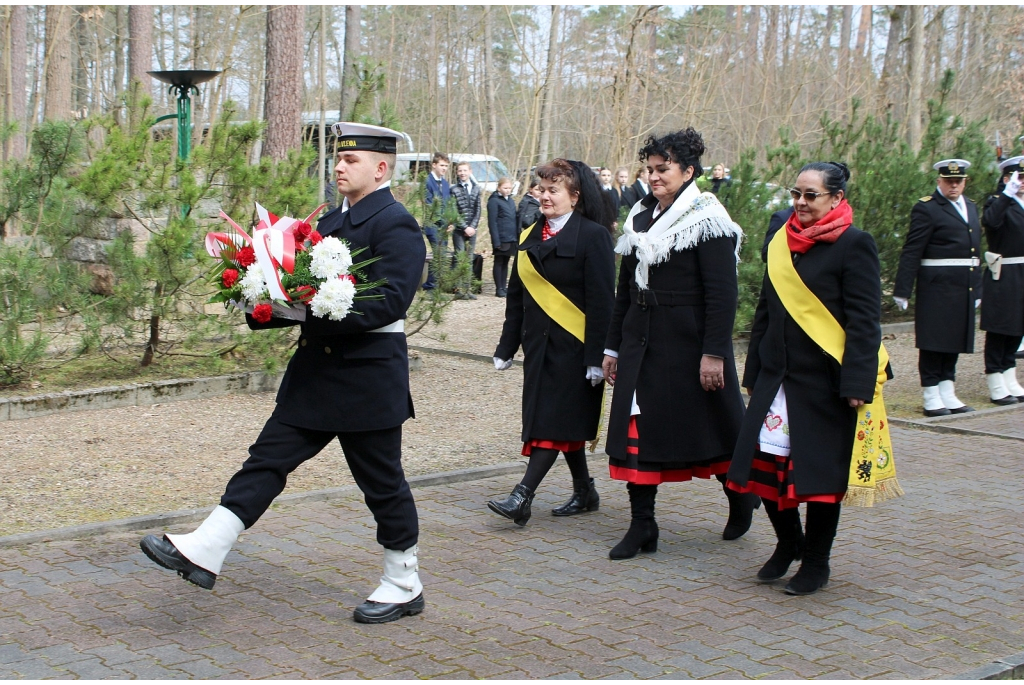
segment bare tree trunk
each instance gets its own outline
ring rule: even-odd
[[[870,41],[870,35],[872,27],[872,5],[862,5],[860,11],[860,21],[857,36],[855,52],[858,59],[862,59],[866,56],[869,49]]]
[[[115,119],[120,123],[122,114],[122,106],[121,97],[125,87],[125,67],[124,44],[126,32],[126,18],[127,13],[124,6],[117,5],[115,9],[114,63],[113,84],[113,94]]]
[[[86,6],[76,6],[73,17],[74,47],[72,62],[73,68],[73,99],[76,112],[80,116],[89,114],[90,110],[88,65],[90,49],[87,33],[88,29],[86,15],[90,8]]]
[[[493,54],[493,20],[492,7],[488,6],[484,10],[484,60],[486,92],[487,125],[486,130],[486,153],[494,156],[497,152],[497,113],[494,80],[495,80]]]
[[[133,5],[128,7],[128,25],[129,39],[128,62],[128,76],[130,82],[135,82],[139,84],[133,87],[133,92],[151,94],[151,78],[147,73],[152,67],[153,45],[153,7]]]
[[[892,82],[897,68],[900,45],[903,29],[903,20],[907,7],[896,5],[889,12],[889,18],[890,22],[882,72],[879,84],[880,110],[891,110],[894,104],[892,94]]]
[[[552,109],[553,105],[552,88],[552,83],[554,76],[554,68],[557,58],[558,28],[561,5],[552,5],[547,57],[546,71],[542,85],[543,96],[540,123],[540,133],[537,151],[537,163],[542,163],[548,159],[549,149],[550,132],[552,125]]]
[[[297,47],[303,44],[305,6],[272,6],[267,7],[266,87],[265,108],[267,125],[263,153],[275,161],[283,160],[289,151],[301,146],[302,70],[303,51]]]
[[[911,5],[909,13],[909,37],[908,66],[909,84],[907,116],[908,120],[908,141],[912,150],[916,153],[920,147],[922,131],[922,106],[924,55],[924,22],[923,7],[919,5]]]
[[[848,99],[850,91],[850,47],[853,18],[853,5],[843,5],[842,12],[837,71],[844,99]]]
[[[318,204],[324,203],[325,195],[326,147],[326,58],[325,54],[326,48],[326,35],[329,25],[327,19],[328,14],[326,5],[321,5],[320,10],[319,42],[318,57],[318,78],[319,94],[318,101],[319,108],[318,147]]]
[[[7,41],[8,49],[5,53],[5,64],[6,68],[5,81],[8,91],[5,95],[6,104],[4,118],[6,123],[16,123],[18,128],[7,141],[4,152],[4,159],[24,159],[26,152],[27,107],[26,96],[26,83],[28,50],[27,37],[27,8],[23,5],[10,5],[9,10],[9,17],[7,28],[9,38]]]
[[[73,107],[72,106],[71,23],[73,12],[72,7],[57,5],[46,5],[46,31],[45,40],[46,50],[44,118],[48,120],[71,120]]]
[[[347,120],[352,114],[358,95],[358,73],[357,60],[360,55],[361,17],[361,5],[345,5],[344,65],[341,81],[341,92],[340,115],[343,120]]]

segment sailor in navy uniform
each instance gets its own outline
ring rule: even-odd
[[[974,411],[956,397],[954,384],[956,363],[960,353],[973,353],[976,310],[981,298],[981,258],[980,249],[981,227],[975,203],[963,196],[970,161],[949,158],[932,166],[938,173],[937,189],[932,195],[921,198],[912,209],[910,226],[900,259],[893,295],[897,305],[906,310],[916,280],[917,294],[915,314],[916,345],[919,350],[919,367],[926,417]]]
[[[146,536],[140,544],[150,559],[204,588],[212,589],[226,555],[240,532],[254,524],[283,490],[289,473],[337,438],[356,482],[377,523],[377,540],[384,548],[384,573],[379,587],[353,612],[356,622],[381,623],[422,612],[424,605],[417,563],[418,521],[415,504],[401,465],[402,423],[413,415],[404,324],[406,313],[416,294],[426,251],[417,222],[390,192],[398,133],[386,128],[340,122],[333,127],[339,139],[336,172],[338,192],[346,198],[341,206],[320,218],[318,232],[347,240],[352,250],[367,248],[358,259],[379,258],[365,270],[367,280],[387,279],[375,292],[381,299],[359,300],[356,314],[337,321],[315,316],[308,309],[296,351],[289,363],[277,397],[277,405],[239,471],[230,480],[218,506],[194,533],[180,535]],[[262,326],[246,315],[251,329],[296,325],[294,320],[274,319]]]
[[[1024,156],[1017,156],[998,164],[1002,172],[1003,190],[986,201],[982,218],[987,238],[988,251],[983,254],[987,265],[983,283],[983,307],[981,317],[981,329],[985,331],[985,371],[992,403],[1006,405],[1024,402],[1024,389],[1017,380],[1015,355],[1024,337],[1024,186],[1019,178],[1024,166]]]

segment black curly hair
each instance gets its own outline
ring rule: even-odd
[[[849,168],[844,162],[810,162],[800,169],[800,175],[806,171],[816,171],[822,174],[822,180],[823,184],[830,195],[835,195],[842,190],[845,194],[846,188],[846,181],[848,181],[851,175]]]
[[[694,169],[694,177],[702,175],[704,170],[699,160],[707,150],[701,134],[692,127],[686,129],[674,132],[661,137],[650,136],[645,142],[638,154],[639,161],[646,162],[650,156],[659,156],[678,163],[684,170],[691,165]]]

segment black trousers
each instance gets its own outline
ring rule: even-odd
[[[939,382],[947,380],[955,381],[955,371],[959,353],[951,353],[937,352],[920,349],[919,354],[919,370],[922,387],[936,386]]]
[[[256,523],[277,496],[284,490],[288,475],[307,460],[315,456],[337,436],[352,475],[377,523],[377,542],[386,549],[406,550],[418,542],[418,517],[413,497],[401,465],[401,427],[373,431],[336,433],[311,430],[287,425],[279,421],[276,411],[268,420],[256,442],[249,449],[250,456],[228,483],[220,504],[237,515],[247,529]]]
[[[985,374],[1000,373],[1015,367],[1016,362],[1015,355],[1021,343],[1022,336],[1011,336],[990,332],[986,332],[984,347]]]
[[[496,289],[496,293],[502,293],[507,292],[507,286],[509,262],[512,257],[500,255],[496,252],[493,258],[494,260],[492,270],[492,274]]]

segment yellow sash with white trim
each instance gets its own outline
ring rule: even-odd
[[[521,250],[522,253],[516,261],[517,271],[524,286],[534,300],[548,316],[582,343],[585,336],[585,315],[575,304],[559,291],[537,271],[525,250]],[[524,243],[536,225],[535,223],[523,231],[520,237],[520,246]]]
[[[883,386],[887,378],[886,369],[889,359],[885,346],[880,344],[878,355],[878,371],[873,402],[859,406],[857,416],[857,429],[852,450],[849,484],[843,504],[871,507],[875,502],[898,497],[904,494],[897,480],[888,421],[883,398]],[[845,331],[831,313],[801,279],[793,264],[786,237],[787,229],[784,225],[770,242],[768,252],[768,275],[787,312],[807,335],[827,353],[842,364],[846,339]]]

